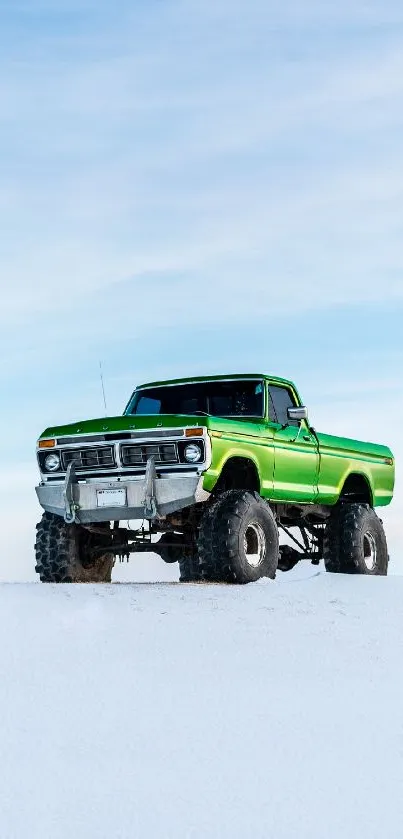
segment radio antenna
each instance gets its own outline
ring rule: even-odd
[[[103,374],[102,363],[103,362],[99,361],[100,375],[101,383],[105,412],[105,416],[107,416],[108,415],[107,410],[107,406],[105,390]]]

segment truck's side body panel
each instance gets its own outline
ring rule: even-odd
[[[319,462],[319,456],[316,438],[310,433],[308,428],[291,426],[283,427],[275,423],[268,423],[264,431],[266,437],[271,435],[266,444],[273,446],[274,450],[274,475],[273,490],[268,493],[261,493],[270,500],[277,501],[313,502],[317,493]]]
[[[261,495],[271,501],[288,503],[293,502],[332,505],[336,504],[349,477],[358,476],[365,480],[368,487],[368,496],[373,506],[384,506],[389,504],[393,497],[395,472],[393,455],[388,447],[318,433],[319,444],[305,423],[300,427],[290,426],[284,429],[273,423],[264,423],[257,425],[209,419],[208,424],[212,438],[213,461],[211,467],[204,475],[204,488],[211,493],[228,459],[235,457],[249,458],[255,465],[260,479]]]
[[[336,503],[349,476],[354,475],[363,477],[370,488],[373,506],[384,506],[390,503],[393,496],[395,472],[393,455],[387,447],[319,433],[318,435],[320,446],[320,467],[318,487],[318,503],[331,504]]]
[[[259,479],[262,496],[270,497],[273,491],[274,471],[274,458],[273,433],[267,437],[264,433],[264,421],[238,421],[216,418],[208,418],[208,426],[212,442],[212,463],[210,469],[205,473],[203,488],[211,493],[227,463],[233,458],[242,458],[250,460],[255,466]]]

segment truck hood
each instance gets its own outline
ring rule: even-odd
[[[81,436],[91,434],[117,434],[134,431],[149,430],[165,428],[180,429],[188,427],[201,427],[216,431],[243,431],[249,435],[261,435],[262,420],[257,418],[226,418],[210,417],[199,415],[192,416],[186,415],[147,415],[139,416],[121,415],[116,417],[102,418],[80,421],[66,425],[49,427],[41,434],[41,438]]]
[[[80,421],[65,425],[49,427],[41,434],[41,438],[53,437],[78,436],[90,434],[117,433],[165,428],[182,428],[192,426],[206,427],[208,418],[201,416],[176,415],[152,416],[135,416],[121,415],[116,417],[102,418]]]

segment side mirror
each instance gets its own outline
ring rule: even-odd
[[[296,421],[300,422],[304,420],[308,420],[308,409],[304,405],[300,407],[290,408],[287,409],[287,416],[290,421]]]

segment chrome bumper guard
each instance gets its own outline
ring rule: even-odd
[[[157,477],[154,458],[148,460],[145,476],[128,480],[78,482],[73,462],[69,467],[63,484],[42,484],[36,488],[39,503],[45,511],[61,516],[70,524],[74,522],[82,524],[105,521],[139,519],[155,520],[206,499],[210,495],[202,489],[203,478],[196,474],[168,474]],[[109,490],[126,490],[126,506],[98,507],[98,492]]]

